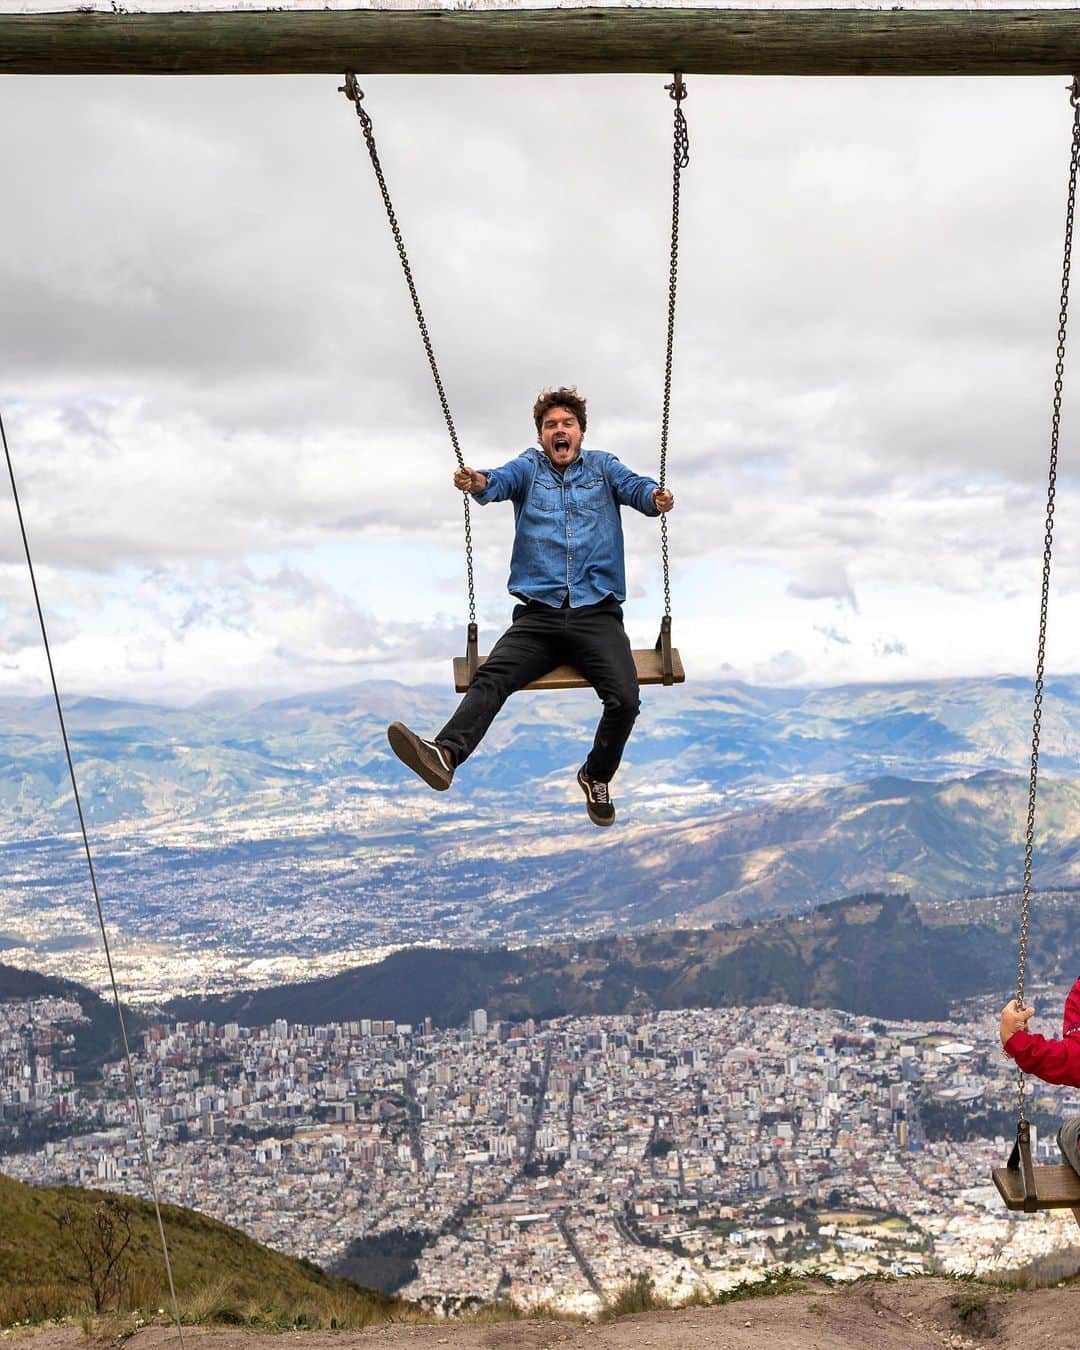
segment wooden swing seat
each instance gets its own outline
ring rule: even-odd
[[[1066,1163],[1052,1165],[1040,1165],[1033,1168],[1037,1201],[1036,1210],[1045,1210],[1067,1208],[1073,1210],[1080,1224],[1080,1214],[1076,1213],[1080,1206],[1080,1176]],[[992,1178],[1008,1210],[1021,1211],[1025,1209],[1023,1174],[1019,1168],[999,1167],[992,1170]]]
[[[561,665],[524,687],[535,690],[559,690],[591,687],[575,666]],[[658,685],[664,683],[662,654],[657,648],[634,649],[632,653],[640,685]],[[461,694],[469,689],[469,666],[468,657],[454,657],[453,664],[455,690]],[[671,652],[672,675],[670,680],[674,683],[685,682],[685,672],[678,650],[673,648]],[[487,658],[481,655],[478,664],[482,665]]]

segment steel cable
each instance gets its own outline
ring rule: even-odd
[[[157,1182],[150,1152],[143,1111],[122,1008],[84,814],[51,651],[46,624],[2,414],[0,414],[0,434],[28,570],[58,718],[107,967],[131,1093],[135,1109],[141,1152],[150,1187],[168,1283],[173,1314],[182,1350],[184,1350],[184,1338],[169,1251],[161,1211]]]

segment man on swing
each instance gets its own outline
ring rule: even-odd
[[[481,472],[465,467],[454,472],[454,487],[470,493],[479,505],[510,499],[514,504],[515,530],[508,590],[517,600],[511,624],[478,671],[452,718],[431,740],[423,739],[398,721],[389,726],[388,737],[392,751],[433,789],[448,789],[458,766],[473,752],[508,696],[563,663],[573,664],[595,689],[604,706],[591,751],[577,775],[592,823],[610,827],[616,814],[609,789],[639,710],[638,677],[621,616],[626,584],[620,506],[629,506],[651,517],[673,509],[674,496],[652,479],[635,474],[608,452],[581,451],[586,425],[586,403],[572,387],[542,392],[533,409],[539,443],[502,467]]]

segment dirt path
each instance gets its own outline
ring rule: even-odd
[[[949,1280],[910,1279],[893,1282],[868,1282],[840,1288],[821,1286],[804,1293],[747,1300],[719,1307],[644,1314],[597,1326],[535,1320],[493,1324],[384,1325],[365,1332],[293,1332],[273,1335],[236,1329],[187,1328],[184,1341],[193,1350],[439,1350],[664,1350],[942,1350],[969,1350],[984,1346],[1000,1350],[1063,1350],[1080,1345],[1080,1288],[1062,1288],[1034,1291],[1009,1291]],[[0,1332],[0,1343],[27,1350],[86,1350],[87,1342],[79,1328],[49,1328]],[[178,1340],[175,1328],[149,1327],[122,1341],[126,1350],[176,1350]],[[119,1346],[111,1337],[100,1344]]]

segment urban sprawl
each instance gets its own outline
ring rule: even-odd
[[[954,1023],[886,1022],[839,1012],[777,1006],[495,1023],[479,1008],[456,1030],[370,1019],[318,1025],[154,1024],[135,1042],[135,1065],[161,1198],[223,1219],[271,1246],[332,1268],[354,1243],[411,1234],[417,1271],[400,1292],[446,1308],[501,1297],[592,1313],[604,1298],[638,1274],[653,1279],[657,1293],[676,1300],[704,1289],[718,1292],[782,1266],[848,1279],[871,1273],[1014,1271],[1069,1244],[1076,1229],[1070,1214],[1011,1215],[988,1179],[1010,1149],[1005,1136],[962,1142],[929,1139],[922,1122],[927,1102],[959,1112],[1011,1105],[1015,1074],[997,1050],[989,1004]],[[52,1138],[37,1151],[0,1155],[0,1171],[31,1183],[88,1185],[140,1195],[148,1190],[124,1064],[107,1063],[97,1083],[79,1084],[63,1058],[82,1013],[78,1004],[51,998],[0,1003],[0,1119],[6,1128],[46,1128]],[[1080,1113],[1080,1096],[1049,1090],[1044,1105],[1057,1114]],[[1039,1159],[1058,1161],[1052,1137],[1037,1142]]]

